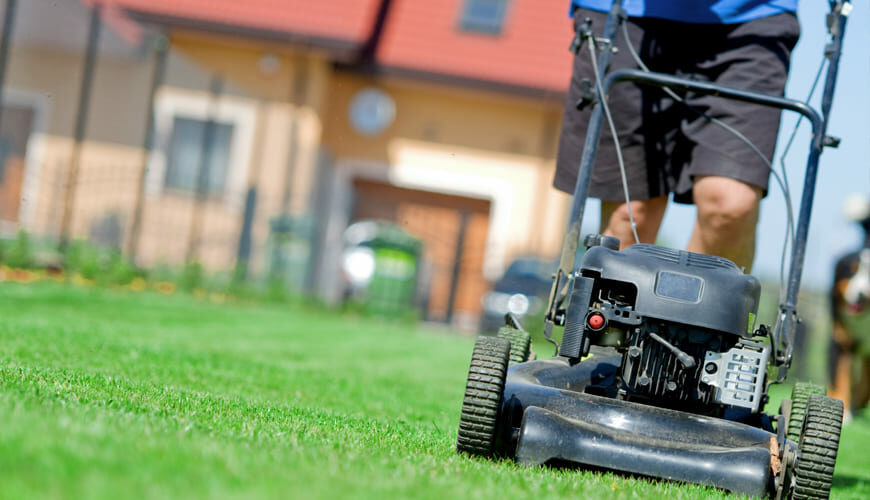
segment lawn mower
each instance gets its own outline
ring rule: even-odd
[[[843,415],[843,402],[825,396],[819,386],[798,383],[776,414],[764,413],[770,385],[784,382],[792,360],[798,315],[796,307],[820,153],[827,146],[835,146],[838,139],[825,135],[850,2],[832,2],[828,22],[831,40],[825,50],[827,69],[820,113],[800,101],[637,69],[607,70],[618,30],[625,17],[620,0],[614,1],[601,38],[579,29],[580,41],[598,46],[595,100],[580,164],[558,270],[554,275],[543,334],[557,346],[554,358],[533,360],[529,334],[510,314],[497,336],[479,336],[474,347],[459,423],[457,451],[471,455],[509,457],[524,465],[573,466],[711,486],[756,497],[789,498],[827,498],[831,487]],[[774,326],[756,325],[761,282],[724,258],[640,243],[621,250],[617,238],[593,234],[581,238],[580,226],[610,87],[623,82],[734,99],[797,112],[811,123],[812,138],[796,227],[786,232],[791,250]],[[553,327],[564,327],[560,344],[552,340]],[[576,258],[581,243],[586,247],[581,259]]]

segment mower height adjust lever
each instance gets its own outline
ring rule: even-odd
[[[588,39],[592,44],[596,44],[596,39],[591,29],[592,21],[588,16],[581,24],[577,26],[575,33],[569,48],[571,52],[578,56],[582,48],[584,42]],[[597,103],[597,96],[591,81],[587,78],[583,78],[580,83],[580,98],[576,104],[576,109],[582,110]]]
[[[585,40],[594,36],[591,30],[592,20],[588,17],[577,27],[573,38],[569,47],[569,50],[576,55],[579,54]]]

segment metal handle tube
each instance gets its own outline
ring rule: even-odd
[[[748,90],[722,86],[714,83],[683,78],[665,74],[632,69],[621,69],[608,74],[603,83],[604,90],[607,94],[614,84],[623,81],[628,81],[644,85],[658,87],[668,87],[675,90],[688,90],[699,94],[717,96],[797,112],[810,120],[814,134],[812,146],[821,150],[823,142],[819,133],[822,128],[822,118],[818,112],[803,102],[791,99]]]
[[[818,157],[821,153],[822,145],[811,151],[806,174],[804,188],[795,240],[795,251],[790,272],[785,307],[795,307],[797,300],[808,230],[810,214],[813,202],[818,162]],[[831,45],[830,59],[826,76],[825,85],[822,97],[822,121],[818,130],[815,134],[814,140],[824,141],[837,78],[842,49],[843,39],[845,32],[847,16],[842,14],[842,7],[850,2],[843,2],[837,16],[836,25],[833,29],[833,39]]]
[[[565,236],[563,243],[559,269],[563,275],[569,275],[574,269],[576,253],[580,240],[580,228],[582,220],[590,182],[592,169],[597,151],[604,116],[602,106],[600,102],[593,110],[590,117],[572,199],[572,203]],[[622,0],[614,0],[605,25],[603,36],[605,40],[613,41],[624,16],[621,6]],[[611,43],[600,53],[598,61],[599,79],[604,79],[612,58],[613,52]],[[599,99],[603,100],[606,95],[598,95]]]
[[[777,350],[777,362],[782,363],[778,376],[778,381],[784,381],[793,355],[794,344],[793,340],[797,319],[796,308],[809,226],[809,221],[813,203],[819,156],[822,148],[812,149],[809,158],[795,239],[795,243],[784,304],[780,304],[780,314],[774,332],[774,340]],[[834,6],[832,14],[836,16],[831,27],[832,41],[825,50],[830,58],[822,98],[822,126],[813,139],[824,141],[838,73],[847,18],[851,5],[848,0]]]

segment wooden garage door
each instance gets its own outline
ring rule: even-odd
[[[358,179],[354,181],[355,197],[353,220],[374,219],[392,221],[424,242],[424,266],[428,291],[428,303],[425,313],[428,319],[440,321],[455,319],[460,320],[477,317],[480,312],[480,298],[487,288],[482,270],[489,223],[490,202],[486,200],[401,188],[387,184]]]

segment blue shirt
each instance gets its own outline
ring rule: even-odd
[[[646,17],[702,24],[724,24],[737,23],[788,12],[794,13],[797,9],[797,0],[624,0],[623,7],[630,17]],[[609,12],[613,0],[572,0],[571,12],[577,7],[598,11]]]

